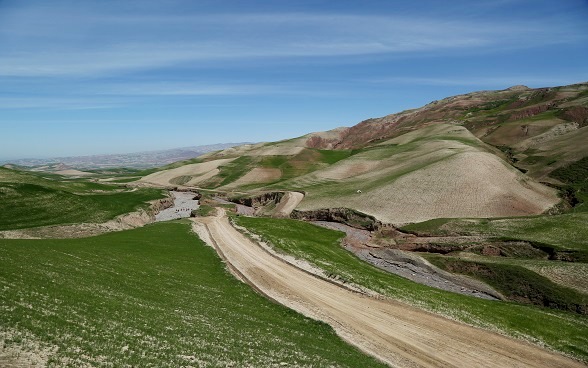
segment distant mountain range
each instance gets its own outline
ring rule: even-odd
[[[206,153],[221,150],[235,146],[246,144],[249,142],[244,142],[240,143],[227,143],[177,148],[173,149],[121,154],[113,154],[82,156],[59,157],[44,159],[20,159],[1,162],[3,164],[9,164],[26,167],[36,167],[50,165],[61,164],[70,168],[82,170],[124,167],[129,168],[149,168],[161,166],[178,161],[194,158]]]

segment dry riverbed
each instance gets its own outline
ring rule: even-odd
[[[346,237],[343,242],[343,246],[359,258],[379,268],[421,284],[440,289],[466,295],[493,300],[501,299],[499,293],[483,283],[464,276],[456,275],[440,270],[419,257],[400,250],[371,246],[372,241],[370,231],[358,229],[344,224],[324,221],[313,221],[312,224],[346,233]]]
[[[199,201],[195,199],[195,193],[189,192],[183,192],[173,191],[169,193],[174,198],[174,202],[173,206],[165,209],[155,215],[155,221],[165,221],[177,219],[190,217],[192,211],[199,207]]]

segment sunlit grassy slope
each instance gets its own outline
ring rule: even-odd
[[[0,336],[5,332],[9,336],[4,342],[5,351],[18,351],[42,347],[48,355],[48,366],[144,367],[233,366],[243,367],[298,366],[375,367],[381,365],[344,343],[329,326],[302,316],[284,307],[270,302],[230,275],[212,248],[206,246],[190,231],[189,223],[175,223],[152,224],[143,228],[83,239],[63,240],[0,240]]]
[[[510,238],[531,241],[545,244],[564,250],[574,250],[588,253],[588,213],[579,212],[550,216],[542,216],[515,218],[491,219],[437,219],[415,224],[407,225],[403,229],[421,234],[438,235],[458,234],[463,235],[480,235],[503,238]]]
[[[155,189],[123,190],[114,186],[95,183],[78,180],[59,180],[45,177],[40,174],[36,174],[0,168],[0,230],[20,229],[47,225],[90,222],[103,222],[125,213],[148,207],[148,201],[164,197],[163,192]]]

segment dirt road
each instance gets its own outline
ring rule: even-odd
[[[393,366],[406,367],[584,367],[583,364],[528,344],[451,321],[394,301],[380,300],[351,291],[310,274],[270,254],[231,226],[223,211],[215,217],[199,219],[208,233],[203,237],[214,246],[233,272],[266,296],[307,316],[324,321],[333,327],[341,337],[366,352]]]

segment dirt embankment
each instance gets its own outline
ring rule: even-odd
[[[302,200],[304,198],[304,194],[299,192],[286,192],[286,193],[277,205],[275,212],[273,213],[273,217],[282,218],[286,218],[290,216],[293,211],[298,205]]]
[[[341,223],[355,228],[373,231],[382,228],[382,223],[372,216],[347,208],[324,208],[326,209],[310,210],[294,210],[291,214],[290,218],[306,221],[321,221]]]
[[[268,216],[280,218],[287,218],[301,201],[304,197],[304,193],[296,192],[278,191],[276,192],[268,192],[255,196],[235,198],[231,198],[230,201],[238,205],[245,206],[252,210],[244,212],[248,213],[252,213],[257,216]]]
[[[217,216],[198,219],[208,240],[226,262],[228,267],[243,280],[269,298],[308,316],[325,322],[332,326],[340,336],[363,351],[376,357],[392,366],[413,367],[572,367],[582,367],[580,363],[521,341],[515,340],[490,332],[470,327],[391,300],[382,300],[355,292],[311,274],[269,253],[231,226],[223,210]]]
[[[229,201],[238,204],[246,206],[256,208],[260,208],[272,204],[274,205],[280,202],[280,201],[286,192],[279,191],[277,192],[272,192],[264,193],[259,195],[247,197],[233,198],[229,198]]]

